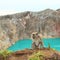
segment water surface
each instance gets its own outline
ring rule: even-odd
[[[27,49],[25,48],[31,49],[32,44],[32,40],[30,39],[25,39],[17,41],[14,45],[13,45],[8,48],[8,50],[15,51],[22,50]],[[48,47],[49,44],[50,46],[50,47],[58,51],[60,51],[60,38],[46,38],[42,39],[43,41],[44,47]]]

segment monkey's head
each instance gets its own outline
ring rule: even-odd
[[[34,39],[38,37],[38,33],[37,32],[33,32],[32,35],[33,40]]]

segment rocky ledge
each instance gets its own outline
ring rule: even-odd
[[[41,55],[44,59],[42,60],[54,60],[55,57],[55,60],[60,60],[60,52],[58,52],[52,49],[46,48],[42,48],[44,49],[34,49],[36,50],[29,49],[31,50],[27,49],[20,51],[18,51],[13,53],[7,57],[7,60],[29,60],[30,57],[34,57],[32,56],[34,53],[41,52],[42,52],[42,55]],[[36,55],[36,54],[35,53],[35,55]],[[44,55],[43,56],[43,54],[44,54]],[[40,58],[40,55],[39,56]]]

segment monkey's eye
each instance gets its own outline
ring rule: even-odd
[[[32,35],[35,36],[35,34]]]
[[[38,35],[38,33],[35,34]]]

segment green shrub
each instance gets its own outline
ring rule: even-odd
[[[44,56],[43,52],[37,52],[39,53],[35,53],[30,56],[29,56],[28,60],[44,60]]]
[[[1,54],[4,58],[4,60],[6,60],[7,56],[13,52],[8,50],[3,50],[1,51],[0,52],[0,56]]]

